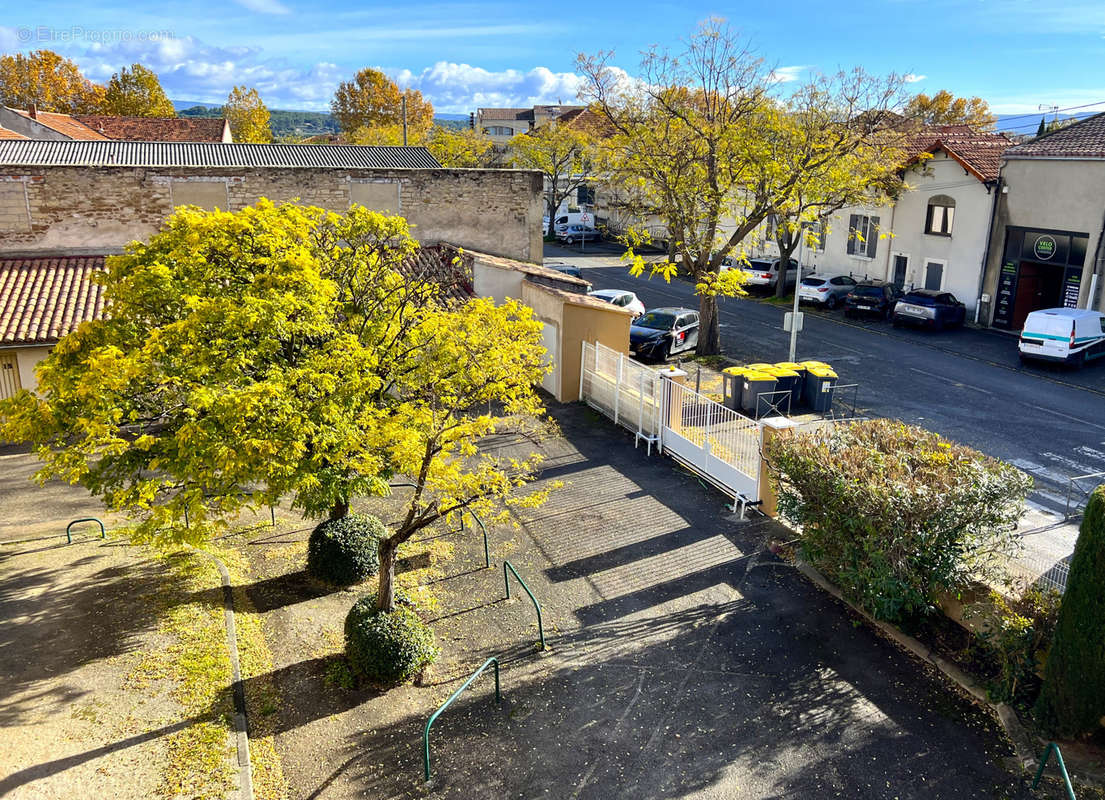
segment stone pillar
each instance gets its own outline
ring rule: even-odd
[[[677,432],[681,431],[682,427],[683,411],[685,392],[677,390],[673,392],[670,385],[665,384],[664,391],[664,401],[666,405],[663,418],[666,426]],[[685,371],[672,366],[660,371],[660,377],[665,381],[685,387],[688,375]]]

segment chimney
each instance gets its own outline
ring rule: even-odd
[[[32,102],[30,110],[30,118],[37,121],[37,103]]]

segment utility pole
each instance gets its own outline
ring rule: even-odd
[[[405,91],[402,97],[403,136],[403,145],[408,147],[408,134],[407,111],[407,99]]]

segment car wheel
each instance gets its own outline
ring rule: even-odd
[[[671,356],[671,344],[670,342],[663,345],[663,346],[658,353],[658,360],[662,363],[667,362]]]
[[[846,308],[844,312],[845,317],[850,319],[854,319],[855,317],[855,313],[851,310]]]

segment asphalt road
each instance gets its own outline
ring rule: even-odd
[[[867,415],[892,417],[920,425],[1021,467],[1036,479],[1029,503],[1042,510],[1063,514],[1069,477],[1105,471],[1105,360],[1076,371],[1045,366],[1021,367],[1014,337],[993,331],[966,329],[937,333],[896,329],[882,320],[856,323],[838,311],[808,313],[798,340],[797,361],[814,359],[832,363],[843,383],[856,383],[859,412]],[[743,363],[786,360],[790,334],[781,330],[785,308],[757,300],[722,298],[719,303],[723,354]],[[578,264],[595,288],[633,289],[647,306],[698,306],[690,283],[632,277],[614,249],[584,253],[546,245],[545,261]]]

